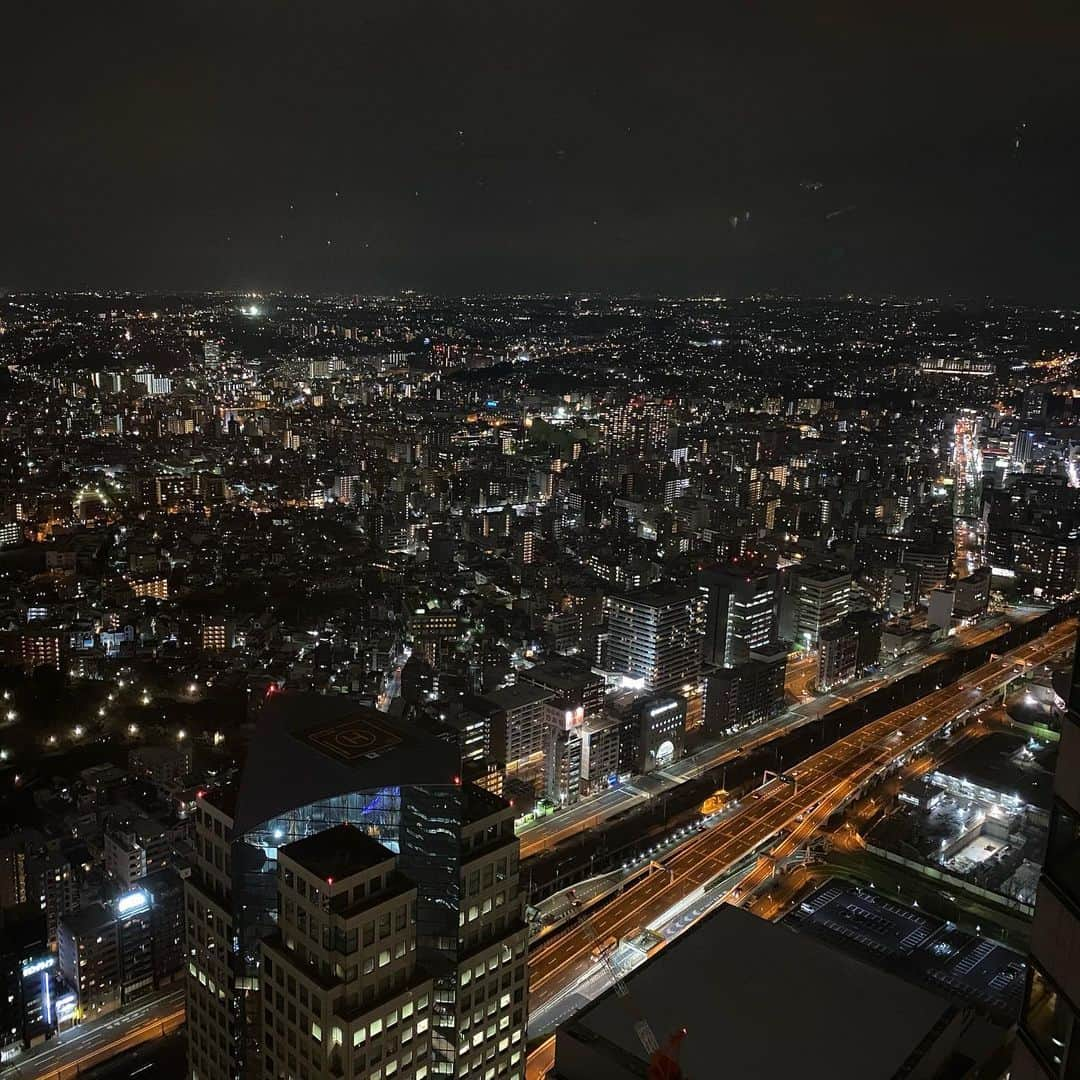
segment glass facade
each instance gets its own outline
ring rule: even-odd
[[[243,969],[251,976],[257,970],[259,941],[275,929],[277,920],[277,848],[348,821],[362,827],[392,851],[398,852],[401,814],[401,793],[399,788],[389,787],[350,793],[300,807],[265,822],[245,833],[233,849],[234,890],[241,900],[237,908],[241,912],[234,948],[241,953]]]
[[[1080,945],[1080,813],[1074,805],[1076,790],[1075,777],[1080,766],[1074,727],[1080,720],[1080,648],[1074,651],[1070,698],[1063,722],[1065,726],[1059,746],[1049,840],[1043,870],[1033,932],[1034,943],[1019,1028],[1020,1042],[1013,1064],[1013,1075],[1019,1080],[1032,1080],[1043,1076],[1057,1080],[1080,1080],[1080,1008],[1078,1004],[1076,973],[1068,961]]]
[[[1074,1033],[1080,1034],[1076,1021],[1076,1015],[1069,1004],[1045,974],[1032,964],[1030,968],[1022,1025],[1028,1044],[1036,1050],[1049,1075],[1059,1080],[1076,1080],[1080,1075],[1080,1057],[1075,1053],[1069,1055],[1069,1065],[1065,1061]]]
[[[1080,907],[1080,816],[1059,800],[1055,804],[1052,812],[1048,847],[1044,867],[1046,872],[1060,891],[1065,893],[1079,909]]]

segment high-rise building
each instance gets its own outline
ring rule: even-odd
[[[145,818],[121,823],[105,831],[104,838],[105,868],[112,879],[125,886],[129,886],[139,879],[165,866],[170,846],[162,827],[154,821]]]
[[[488,717],[490,726],[490,751],[492,756],[504,766],[506,779],[519,781],[532,787],[535,794],[542,794],[545,748],[554,692],[530,682],[520,682],[467,701],[470,707]]]
[[[416,963],[417,886],[397,868],[396,855],[355,825],[343,823],[279,848],[277,857],[278,929],[261,942],[262,999],[261,1045],[264,1075],[285,1078],[307,1069],[310,1076],[362,1077],[395,1074],[406,1080],[426,1077],[430,1071],[434,990],[433,977]]]
[[[1024,1004],[1021,1013],[1011,1073],[1013,1080],[1064,1080],[1080,1075],[1080,649],[1076,650],[1068,706],[1062,725],[1055,776],[1049,841],[1038,891],[1033,924]]]
[[[608,624],[606,666],[611,671],[625,676],[650,692],[689,692],[688,687],[700,671],[700,643],[692,628],[695,593],[661,586],[605,597],[605,606]]]
[[[60,634],[48,631],[37,631],[20,634],[20,655],[22,663],[28,670],[40,667],[52,667],[57,669],[61,668],[62,646],[62,639]]]
[[[878,661],[881,648],[882,629],[880,617],[869,611],[852,612],[839,622],[825,628],[820,634],[819,641],[817,688],[819,692],[828,691],[859,676]]]
[[[667,455],[675,420],[674,409],[671,402],[641,398],[634,398],[625,404],[614,407],[609,414],[606,427],[609,442],[613,449],[631,452],[640,455]]]
[[[914,576],[914,593],[918,598],[926,597],[932,590],[943,587],[947,584],[952,558],[952,545],[947,543],[916,545],[903,549],[902,563],[906,571],[912,572]]]
[[[751,652],[772,642],[776,637],[779,594],[778,574],[775,569],[754,569],[730,566],[707,571],[702,574],[700,586],[706,597],[706,611],[702,653],[702,662],[720,667],[731,666],[748,660]]]
[[[705,728],[710,735],[718,736],[761,723],[778,716],[784,705],[786,667],[789,648],[785,642],[775,642],[755,649],[746,661],[708,673],[706,677],[704,716]]]
[[[990,566],[981,566],[965,577],[957,579],[954,584],[954,614],[961,619],[973,618],[984,614],[989,606],[992,573]]]
[[[686,716],[686,700],[678,695],[640,695],[624,703],[616,701],[610,710],[620,718],[620,773],[644,774],[673,764],[682,756],[685,738]]]
[[[31,861],[33,854],[25,832],[18,831],[0,839],[0,910],[18,906],[27,902],[33,894]]]
[[[161,376],[149,371],[140,371],[135,374],[134,381],[142,385],[147,395],[169,395],[172,391],[172,379],[166,376]]]
[[[808,568],[800,568],[795,577],[795,633],[797,642],[807,647],[815,647],[824,628],[838,622],[848,613],[850,603],[851,573],[846,571],[823,566]]]
[[[429,736],[347,699],[280,694],[264,707],[239,786],[199,797],[196,815],[196,859],[187,887],[189,1072],[200,1080],[251,1075],[366,1078],[483,1075],[486,1068],[509,1080],[523,1079],[527,998],[526,936],[518,885],[518,848],[511,807],[501,798],[460,780],[461,758],[456,743]],[[333,840],[317,841],[321,833],[351,825],[338,855]]]
[[[6,1064],[11,1052],[29,1048],[32,1044],[50,1036],[57,1027],[56,956],[48,947],[45,938],[45,923],[36,905],[26,903],[0,911],[0,1052]]]
[[[60,920],[81,908],[81,891],[74,869],[66,856],[59,852],[47,852],[40,861],[41,905],[45,912],[47,940],[51,948],[57,943]]]
[[[61,918],[58,933],[59,967],[65,981],[76,993],[78,1011],[84,1021],[126,1006],[154,989],[155,979],[153,956],[152,897],[147,890],[141,888],[124,894],[111,903],[97,903]]]

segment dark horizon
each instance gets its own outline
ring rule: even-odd
[[[1075,63],[1078,16],[1045,2],[1022,14],[1000,3],[940,11],[925,3],[886,13],[836,1],[807,7],[782,0],[765,8],[649,9],[597,3],[572,12],[479,4],[443,10],[409,3],[367,8],[335,2],[299,13],[286,5],[190,4],[172,12],[119,3],[106,20],[99,9],[70,9],[62,20],[27,6],[9,14],[11,49],[1,81],[8,106],[8,167],[0,183],[9,219],[0,264],[0,287],[11,290],[97,288],[149,291],[472,292],[848,293],[989,297],[1033,303],[1068,303],[1080,288],[1080,210],[1073,195],[1080,154],[1074,116],[1080,82]]]

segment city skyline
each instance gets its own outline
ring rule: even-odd
[[[836,0],[696,4],[254,0],[12,6],[5,14],[0,265],[0,1080],[704,1080],[717,1074],[747,1080],[1073,1080],[1080,1075],[1080,139],[1080,11],[1054,0],[879,6]]]

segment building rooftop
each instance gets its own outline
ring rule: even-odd
[[[237,799],[237,788],[235,784],[231,783],[223,786],[207,790],[201,789],[197,792],[204,801],[231,819],[235,819]]]
[[[462,802],[463,810],[463,824],[471,824],[498,813],[508,810],[510,805],[505,799],[486,790],[475,784],[470,783],[464,785]]]
[[[695,591],[669,586],[658,585],[634,590],[613,592],[611,596],[617,599],[627,601],[640,606],[655,608],[660,608],[682,604],[694,599],[698,596]]]
[[[115,913],[103,903],[97,902],[79,910],[64,914],[61,919],[61,923],[67,926],[74,936],[83,937],[96,933],[115,922]]]
[[[344,879],[394,859],[393,853],[358,827],[349,823],[343,823],[283,846],[278,852],[323,880]]]
[[[626,978],[638,1012],[647,1018],[661,1044],[678,1029],[687,1029],[679,1057],[684,1075],[696,1077],[799,1077],[805,1080],[893,1080],[938,1023],[946,1023],[954,1008],[933,994],[866,965],[815,940],[725,904]],[[558,1074],[576,1080],[591,1073],[582,1063],[623,1061],[622,1067],[594,1075],[645,1076],[644,1053],[624,1004],[611,989],[557,1033],[555,1065]]]
[[[251,742],[238,790],[235,823],[236,832],[243,833],[291,809],[349,793],[402,786],[451,786],[461,773],[460,750],[456,746],[347,697],[305,693],[279,693],[264,706]]]
[[[548,686],[554,687],[562,691],[580,690],[589,685],[603,682],[602,676],[597,675],[586,665],[580,662],[568,659],[553,658],[519,672],[519,679],[534,680]]]
[[[852,573],[844,568],[824,565],[809,567],[800,567],[798,571],[798,582],[811,582],[823,584],[845,580],[850,580]]]
[[[491,691],[482,695],[480,700],[489,703],[499,710],[510,710],[544,701],[550,699],[553,695],[552,691],[532,683],[519,683]]]
[[[939,766],[937,772],[961,779],[979,787],[992,789],[1006,795],[1015,795],[1026,805],[1047,809],[1051,806],[1055,752],[1053,747],[1037,747],[1024,736],[995,731],[970,744],[954,757]]]
[[[786,641],[777,641],[754,647],[750,651],[750,659],[770,663],[775,663],[787,657],[791,651],[791,644]]]
[[[948,998],[960,1006],[978,1011],[1004,1027],[1012,1023],[1020,1011],[1025,979],[1025,957],[1002,944],[968,932],[921,909],[909,907],[875,890],[852,886],[834,879],[824,883],[786,917],[785,923],[799,927],[802,936],[818,939],[856,958],[887,967],[893,975]]]

